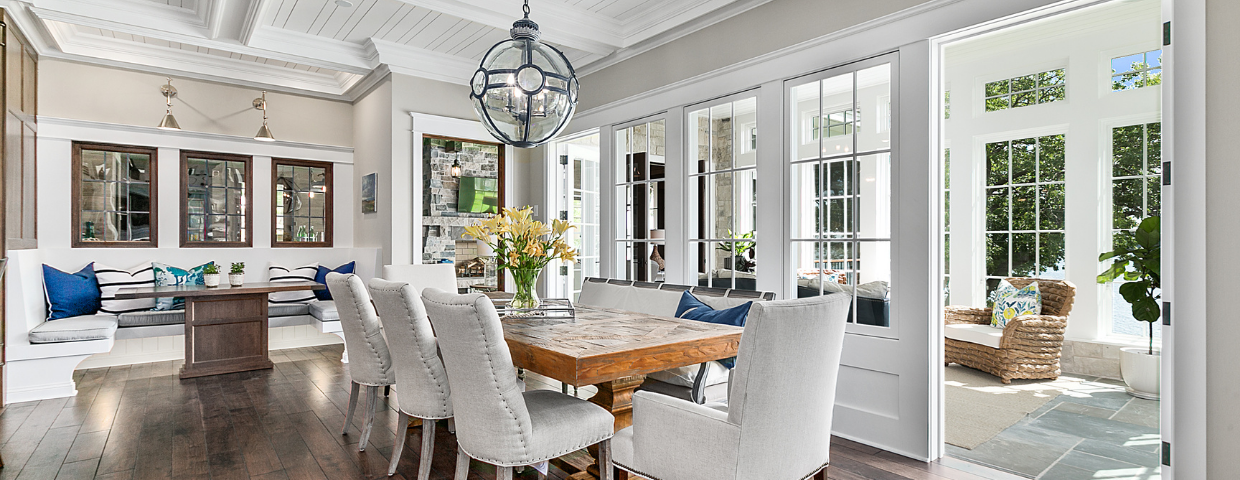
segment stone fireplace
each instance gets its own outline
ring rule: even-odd
[[[478,256],[477,242],[464,236],[465,228],[476,224],[488,214],[459,212],[457,207],[460,178],[450,174],[452,167],[459,162],[461,171],[460,177],[495,178],[503,184],[501,171],[503,148],[499,145],[428,136],[424,137],[423,170],[424,174],[423,205],[423,263],[460,263],[472,260]],[[484,277],[463,277],[458,273],[457,283],[459,288],[467,288],[471,286],[496,286],[498,279],[492,267]]]

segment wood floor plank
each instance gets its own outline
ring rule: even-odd
[[[108,436],[108,431],[86,433],[84,434],[79,433],[74,440],[65,460],[66,463],[76,463],[91,459],[99,459],[102,455]]]
[[[63,464],[54,480],[90,480],[94,478],[99,460],[96,458]]]

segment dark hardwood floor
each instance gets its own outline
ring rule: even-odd
[[[365,453],[356,451],[362,415],[358,414],[348,436],[339,435],[348,401],[348,369],[339,362],[342,344],[271,352],[275,369],[180,380],[175,373],[182,362],[164,362],[77,371],[78,393],[77,397],[13,404],[0,411],[0,451],[6,464],[0,471],[0,479],[207,479],[341,479],[384,478],[393,445],[397,416],[385,398]],[[834,442],[829,478],[843,480],[981,480],[988,477],[936,463],[926,464],[845,440]],[[453,436],[438,427],[431,479],[453,479],[456,450]],[[420,429],[412,431],[394,479],[415,478],[420,450]],[[469,479],[493,479],[493,469],[474,461]],[[563,472],[553,470],[550,478],[566,478]],[[534,478],[534,471],[527,468],[522,478]],[[530,382],[534,387],[551,387],[544,382]]]

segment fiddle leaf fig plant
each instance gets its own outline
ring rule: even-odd
[[[1160,217],[1154,216],[1143,219],[1134,232],[1135,245],[1118,245],[1114,250],[1101,254],[1099,258],[1100,262],[1111,261],[1111,265],[1097,277],[1098,283],[1103,284],[1121,279],[1125,281],[1119,288],[1119,292],[1129,304],[1134,318],[1149,323],[1149,354],[1153,356],[1153,329],[1161,314],[1159,302],[1160,297],[1161,253]]]

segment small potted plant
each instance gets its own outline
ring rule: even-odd
[[[245,266],[244,262],[232,262],[229,275],[229,282],[231,286],[238,287],[243,285],[244,281],[244,270]]]
[[[218,287],[220,282],[220,275],[218,266],[213,262],[206,264],[203,268],[203,280],[205,286],[211,288]]]
[[[1119,292],[1129,304],[1134,318],[1149,323],[1149,347],[1121,348],[1121,374],[1131,395],[1141,398],[1158,400],[1160,392],[1161,359],[1159,351],[1154,348],[1153,329],[1161,314],[1159,302],[1161,261],[1160,217],[1154,216],[1143,220],[1134,231],[1135,244],[1130,246],[1117,246],[1113,251],[1104,253],[1098,257],[1100,261],[1112,260],[1111,266],[1096,278],[1101,285],[1119,279],[1127,280],[1119,288]]]

